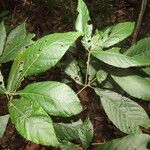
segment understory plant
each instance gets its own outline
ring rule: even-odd
[[[72,116],[77,116],[84,110],[78,97],[81,92],[87,88],[93,89],[100,98],[100,102],[110,121],[121,131],[128,135],[105,143],[94,143],[96,150],[118,150],[122,149],[127,150],[144,150],[148,149],[148,142],[150,142],[150,135],[142,133],[142,128],[150,128],[150,120],[148,115],[145,111],[136,101],[147,101],[149,104],[150,96],[150,38],[145,38],[139,41],[134,45],[129,48],[123,48],[121,42],[132,34],[134,27],[134,22],[126,22],[111,26],[101,30],[93,29],[88,9],[83,0],[78,0],[78,8],[77,6],[78,15],[75,24],[76,31],[63,33],[56,33],[47,35],[36,41],[33,41],[34,34],[28,33],[26,31],[24,23],[13,30],[8,34],[5,29],[4,23],[0,23],[0,64],[14,60],[7,81],[3,81],[3,77],[0,73],[0,93],[6,95],[9,101],[8,106],[9,114],[0,117],[0,136],[2,137],[9,119],[10,118],[17,131],[25,138],[36,143],[51,146],[58,147],[64,150],[69,150],[88,149],[92,144],[94,133],[92,122],[88,116],[85,120],[72,121]],[[20,85],[26,77],[40,74],[53,68],[56,64],[65,74],[62,82],[54,81],[46,81],[31,83],[25,87]],[[73,80],[83,87],[76,93],[65,83]],[[65,121],[57,122],[55,118],[63,117]],[[80,144],[74,144],[73,141],[80,139]],[[62,57],[65,58],[61,61]]]

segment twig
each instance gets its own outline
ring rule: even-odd
[[[92,80],[87,84],[80,90],[75,94],[78,95],[82,92],[82,91],[88,87],[89,87],[93,88],[89,85],[91,84],[97,79],[95,78]]]
[[[147,4],[147,0],[143,0],[142,3],[141,8],[137,22],[137,24],[133,35],[132,44],[134,44],[137,40],[138,35],[142,22],[143,17],[146,9]]]
[[[85,81],[85,85],[87,85],[88,81],[89,69],[90,59],[90,55],[91,55],[89,51],[88,56],[87,65],[86,74]]]

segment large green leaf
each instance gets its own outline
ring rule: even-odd
[[[135,57],[131,57],[118,53],[120,52],[116,52],[113,50],[114,51],[109,51],[95,50],[97,51],[93,51],[91,52],[93,56],[102,61],[108,64],[113,66],[122,68],[137,67],[146,66],[150,66],[150,59],[147,58],[147,59],[144,57],[139,56]]]
[[[9,91],[13,91],[17,89],[20,83],[23,79],[23,78],[27,76],[32,75],[38,74],[44,72],[49,69],[53,67],[62,57],[69,48],[75,41],[80,35],[80,33],[76,32],[69,32],[67,33],[57,33],[48,35],[40,39],[33,44],[27,48],[16,58],[14,62],[9,76],[8,83],[8,89]],[[21,68],[21,71],[20,69],[18,70],[17,68]],[[17,79],[16,77],[17,75]]]
[[[6,37],[6,32],[4,22],[1,22],[0,25],[0,57],[1,55],[2,54],[5,43]]]
[[[80,129],[79,130],[79,136],[82,143],[83,148],[86,149],[89,147],[93,139],[93,133],[94,135],[93,127],[92,122],[91,124],[90,118],[86,118],[86,119],[83,123]]]
[[[0,138],[2,138],[4,133],[9,119],[9,115],[4,115],[6,116],[0,116]]]
[[[115,125],[118,128],[123,132],[129,134],[134,134],[141,133],[139,126],[148,127],[150,127],[150,120],[148,116],[142,107],[133,101],[114,92],[105,90],[106,91],[103,91],[99,89],[95,89],[96,93],[101,97],[101,102],[106,113],[109,118]]]
[[[79,130],[82,124],[82,122],[80,119],[79,121],[71,123],[56,123],[54,124],[54,128],[56,132],[57,137],[59,137],[59,139],[69,141],[67,140],[71,140],[71,141],[79,138],[78,130]]]
[[[0,94],[4,94],[6,90],[5,87],[2,74],[1,73],[1,69],[0,71]]]
[[[4,48],[2,56],[0,58],[0,63],[4,63],[12,60],[17,56],[17,54],[27,46],[33,43],[33,41],[31,39],[36,35],[29,33],[27,33],[25,23],[22,24],[13,30],[12,30],[8,36],[6,41],[5,48]]]
[[[122,138],[116,139],[111,141],[104,144],[99,144],[101,145],[97,146],[95,150],[149,150],[148,145],[148,144],[150,141],[150,135],[144,134],[140,134],[136,135],[129,135]]]
[[[150,59],[150,37],[146,38],[145,38],[139,41],[128,49],[124,54],[128,56],[132,56],[130,57],[137,55],[144,56],[145,57],[149,57]]]
[[[32,141],[36,143],[45,145],[58,146],[59,144],[54,130],[53,123],[51,119],[43,109],[37,102],[30,99],[17,99],[19,100],[14,100],[9,103],[9,110],[11,119],[15,126],[18,132],[24,137],[28,140]]]
[[[110,75],[112,76],[112,77],[119,86],[129,94],[134,97],[145,100],[150,101],[150,80],[146,79],[148,78],[141,77],[137,75],[120,76],[118,76]]]
[[[125,23],[120,23],[114,26],[110,27],[110,29],[108,29],[103,33],[105,36],[104,35],[102,39],[103,47],[108,47],[113,46],[113,45],[118,43],[118,42],[122,41],[126,38],[131,35],[134,29],[134,23],[132,22],[123,22]]]
[[[90,43],[89,41],[91,40],[92,28],[93,28],[91,24],[89,23],[91,19],[90,18],[88,9],[86,5],[83,0],[78,0],[78,5],[77,10],[79,14],[78,15],[76,20],[75,25],[76,30],[84,34],[83,42],[82,40],[84,46],[88,49],[90,47]]]
[[[52,115],[57,116],[69,117],[73,115],[75,115],[81,112],[82,111],[82,107],[80,101],[74,92],[70,87],[65,84],[59,82],[51,81],[46,81],[48,82],[43,82],[35,83],[28,85],[25,89],[18,93],[23,97],[25,98],[29,98],[34,101],[35,101],[48,113]]]

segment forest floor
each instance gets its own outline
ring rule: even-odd
[[[49,33],[70,31],[74,29],[74,23],[76,16],[76,2],[75,0],[71,3],[64,0],[57,0],[56,4],[51,8],[46,5],[42,3],[24,3],[20,1],[13,5],[5,4],[9,11],[6,16],[0,16],[0,21],[5,20],[6,24],[11,27],[15,27],[16,26],[24,21],[28,22],[27,23],[27,27],[28,31],[36,33],[36,38],[42,37],[44,35]],[[92,0],[87,0],[89,9],[91,13],[92,21],[95,27],[100,28],[121,22],[128,21],[136,21],[140,10],[140,1],[135,2],[128,0],[117,0],[100,3],[92,2]],[[94,96],[93,91],[88,88],[81,93],[79,95],[84,108],[84,110],[80,117],[83,119],[87,116],[91,116],[90,117],[94,126],[94,138],[93,143],[100,143],[108,141],[115,138],[122,137],[124,134],[115,127],[108,119],[100,103],[99,98]],[[54,150],[54,148],[38,145],[28,141],[19,135],[10,121],[8,125],[3,138],[0,141],[0,149],[21,150]],[[36,81],[51,80],[60,80],[61,74],[57,69],[52,71],[48,71],[39,76],[30,78],[25,80],[26,84],[30,82]],[[143,20],[142,26],[139,33],[139,38],[150,36],[150,2],[148,7]],[[2,95],[0,98],[0,115],[8,114],[6,97]],[[10,69],[10,63],[2,65],[3,74],[6,79]],[[150,104],[140,101],[142,102],[138,102],[146,111],[150,116]],[[82,88],[78,85],[74,83],[72,85],[76,92]],[[130,46],[132,38],[127,39],[128,46]],[[102,8],[102,3],[107,9]],[[144,131],[150,134],[150,131]],[[0,10],[0,14],[1,12],[4,10]]]

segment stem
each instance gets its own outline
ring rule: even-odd
[[[95,77],[93,80],[92,80],[87,84],[80,90],[75,94],[78,95],[79,95],[82,91],[88,87],[92,87],[89,85],[94,82],[96,79]]]
[[[85,83],[85,87],[88,83],[88,79],[89,69],[90,59],[90,55],[91,55],[89,51],[88,55],[87,66],[86,72]]]
[[[138,33],[140,29],[142,22],[143,17],[146,9],[147,1],[148,0],[143,0],[142,3],[141,8],[137,22],[137,24],[133,35],[132,44],[133,44],[137,41]]]
[[[78,95],[85,89],[89,86],[88,84],[86,85],[80,90],[75,94]]]

